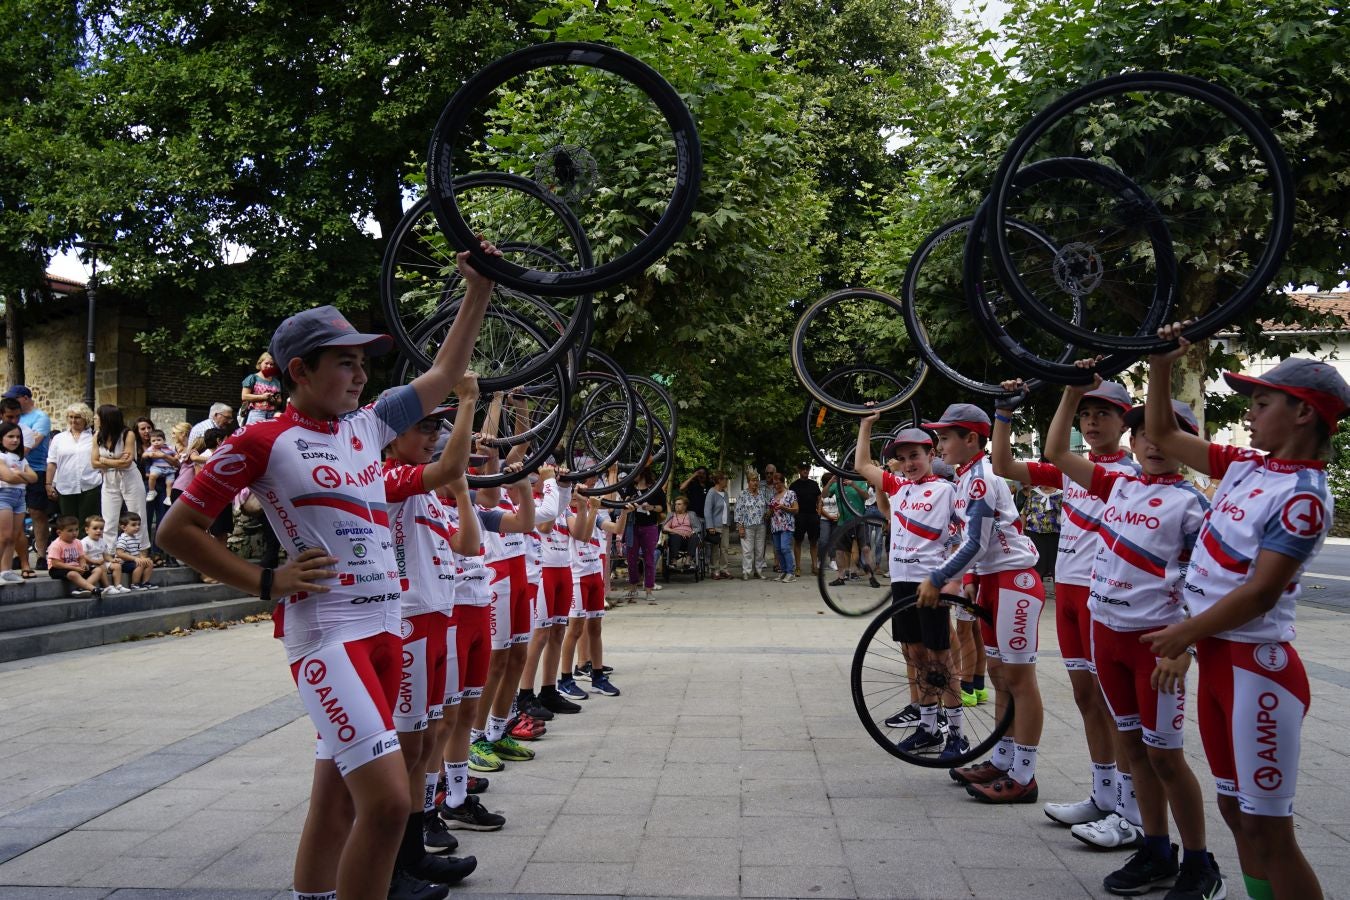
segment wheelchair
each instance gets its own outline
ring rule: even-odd
[[[709,556],[701,517],[691,514],[694,526],[693,533],[689,539],[688,552],[677,558],[672,558],[669,546],[670,535],[662,533],[658,548],[658,563],[662,581],[668,583],[673,575],[692,575],[696,583],[701,581],[709,574]]]

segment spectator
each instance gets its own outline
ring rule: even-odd
[[[855,548],[863,570],[871,571],[871,549],[866,542],[866,529],[852,530],[852,537],[836,544],[836,561],[837,575],[829,586],[841,586],[846,580],[857,577],[857,572],[851,565]],[[835,498],[838,512],[837,526],[844,527],[853,519],[858,517],[867,505],[867,492],[856,482],[837,477],[830,485],[830,495]],[[869,581],[873,587],[880,587],[873,574]]]
[[[795,579],[795,565],[792,546],[796,515],[799,508],[796,495],[786,485],[783,474],[774,474],[773,492],[769,505],[770,519],[770,527],[775,554],[777,558],[781,582],[788,583]]]
[[[242,382],[241,401],[247,410],[245,422],[240,423],[244,426],[273,418],[280,406],[281,386],[279,369],[268,352],[263,352],[256,362],[256,372],[246,377]]]
[[[763,475],[760,485],[760,493],[764,503],[763,540],[763,548],[760,555],[764,560],[768,560],[772,553],[770,539],[771,531],[769,527],[769,504],[773,495],[774,480],[777,473],[776,465],[769,463],[764,466]],[[775,572],[779,571],[778,564],[775,557],[773,568]]]
[[[835,477],[833,473],[827,472],[822,476],[822,489],[817,501],[817,509],[819,521],[819,535],[818,544],[822,555],[827,554],[830,543],[831,536],[839,520],[839,509],[838,498],[830,489]],[[831,568],[837,568],[837,563],[833,560],[828,560]]]
[[[710,570],[715,581],[731,578],[727,564],[727,548],[729,541],[728,503],[726,498],[727,476],[719,471],[712,476],[712,483],[705,501],[703,515],[710,553]]]
[[[84,403],[75,403],[66,408],[67,429],[52,438],[47,461],[45,484],[48,497],[56,503],[62,517],[74,517],[77,533],[89,517],[99,513],[102,484],[102,474],[92,466],[92,457],[95,451],[94,434],[91,428],[94,413]]]
[[[100,406],[95,416],[95,442],[90,451],[91,465],[102,473],[101,514],[105,522],[118,522],[124,510],[135,514],[141,522],[146,518],[145,485],[136,464],[137,435],[126,426],[121,410],[111,403]]]
[[[189,448],[211,428],[218,428],[229,434],[234,418],[234,410],[226,403],[215,403],[210,408],[208,417],[192,426],[188,439]]]
[[[798,478],[787,487],[796,497],[800,512],[795,517],[796,523],[793,536],[794,559],[799,573],[803,540],[807,540],[811,561],[811,575],[817,574],[818,564],[818,545],[820,534],[820,520],[816,512],[821,493],[819,485],[809,476],[810,466],[809,462],[804,461],[798,465]]]
[[[22,534],[22,524],[26,509],[26,485],[36,482],[36,475],[24,458],[23,427],[17,422],[5,422],[0,425],[0,559],[5,563],[0,575],[0,581],[16,583],[22,583],[22,577],[10,568],[8,563],[13,557],[17,533]],[[25,558],[24,567],[27,567],[27,546],[23,550]]]
[[[190,445],[188,439],[192,425],[186,422],[180,422],[171,429],[170,440],[175,451],[178,469],[172,485],[164,502],[166,506],[171,504],[189,485],[195,473],[195,466],[191,457]]]
[[[662,525],[662,531],[667,537],[667,563],[674,566],[681,557],[687,557],[693,552],[695,544],[695,534],[694,517],[689,513],[688,501],[684,498],[677,498],[674,502],[674,510]]]
[[[699,465],[694,471],[680,486],[680,490],[684,492],[688,502],[688,508],[697,516],[702,516],[704,509],[709,488],[709,474],[707,468]]]
[[[1059,487],[1040,485],[1032,489],[1027,499],[1024,510],[1025,529],[1040,555],[1036,567],[1043,580],[1048,580],[1052,578],[1055,565],[1059,534],[1059,520],[1062,506],[1063,492]]]
[[[33,524],[35,550],[37,554],[37,569],[46,569],[46,551],[49,539],[49,519],[56,511],[55,505],[48,495],[46,487],[46,480],[52,428],[49,416],[35,405],[30,389],[23,385],[13,385],[3,394],[4,398],[18,401],[21,412],[19,421],[28,431],[26,460],[39,479],[27,488],[26,499],[29,516]],[[31,578],[32,570],[25,558],[23,567]]]
[[[742,580],[748,580],[752,577],[761,578],[764,565],[764,544],[765,518],[767,514],[767,499],[761,490],[760,475],[753,469],[746,473],[747,485],[738,498],[735,510],[735,517],[742,550]]]
[[[664,490],[654,484],[653,476],[649,468],[644,467],[633,485],[626,494],[633,497],[651,493],[642,503],[638,504],[631,518],[633,523],[631,539],[627,542],[626,555],[629,589],[626,599],[635,600],[637,591],[639,556],[644,567],[644,586],[649,599],[655,588],[655,569],[656,549],[660,533],[660,525],[664,518],[667,500]]]
[[[178,450],[169,444],[165,433],[158,429],[154,429],[142,454],[145,466],[147,485],[146,502],[152,502],[170,491],[178,470]]]
[[[149,447],[151,440],[151,434],[155,428],[153,421],[144,415],[136,419],[133,426],[136,440],[135,449],[135,456],[137,468],[141,471],[143,478],[149,465],[143,459],[143,452]]]

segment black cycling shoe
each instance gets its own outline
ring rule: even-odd
[[[406,871],[414,877],[439,885],[453,885],[464,879],[476,869],[477,862],[475,856],[467,856],[462,858],[451,856],[441,856],[428,854],[418,861],[408,866]]]
[[[565,697],[553,686],[548,686],[543,689],[540,696],[540,703],[546,709],[555,714],[573,714],[582,712],[582,706]]]
[[[387,900],[444,900],[449,894],[449,887],[442,884],[432,884],[417,878],[402,870],[395,868],[391,881]]]
[[[1103,881],[1103,886],[1108,893],[1120,896],[1142,895],[1156,888],[1173,886],[1179,871],[1176,845],[1172,844],[1167,858],[1159,858],[1146,847],[1140,849],[1130,857],[1122,868],[1107,875]]]
[[[427,853],[440,855],[452,853],[459,845],[457,838],[452,834],[434,810],[424,812],[423,831],[424,848]]]
[[[517,699],[517,707],[518,711],[540,721],[546,722],[554,720],[554,713],[543,706],[533,691],[528,691]]]

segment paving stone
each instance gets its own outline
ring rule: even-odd
[[[741,896],[749,898],[763,897],[786,898],[820,897],[825,898],[853,898],[857,896],[849,869],[843,866],[809,866],[785,864],[773,866],[746,866],[741,869]]]
[[[740,888],[739,850],[736,842],[717,838],[648,836],[641,841],[627,888],[629,894],[658,894],[689,897],[738,896]]]

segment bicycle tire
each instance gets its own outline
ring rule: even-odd
[[[1082,151],[1084,142],[1071,133],[1072,114],[1102,100],[1125,105],[1133,94],[1136,103],[1149,92],[1183,98],[1204,104],[1250,143],[1268,182],[1252,189],[1270,198],[1269,215],[1250,225],[1256,258],[1230,295],[1198,316],[1182,333],[1191,341],[1205,340],[1258,301],[1276,274],[1293,235],[1294,187],[1289,164],[1273,132],[1250,107],[1224,87],[1190,76],[1164,72],[1136,72],[1108,77],[1065,94],[1032,118],[1012,141],[996,173],[990,193],[989,238],[999,274],[1026,311],[1065,339],[1106,352],[1155,353],[1174,346],[1141,329],[1133,335],[1104,335],[1079,326],[1071,328],[1043,310],[1043,299],[1027,284],[1007,245],[1005,231],[1009,218],[1019,213],[1009,205],[1018,172],[1032,155],[1066,156],[1038,142],[1057,126],[1065,126],[1059,142],[1075,154]],[[1176,138],[1156,145],[1191,153],[1211,164],[1211,174],[1179,171],[1166,153],[1150,153],[1137,136],[1112,142],[1121,135],[1104,134],[1099,115],[1088,117],[1095,134],[1091,150],[1107,158],[1150,196],[1155,206],[1166,211],[1175,206],[1176,186],[1194,178],[1197,193],[1225,183],[1219,172],[1255,172],[1258,168],[1231,147],[1212,159],[1188,145],[1177,148]],[[1172,238],[1184,245],[1186,259],[1199,259],[1211,248],[1194,245],[1202,230],[1184,228],[1181,213],[1166,212]],[[1244,236],[1225,233],[1220,240],[1231,243],[1241,241]],[[1155,178],[1143,170],[1144,160],[1158,167]],[[1132,146],[1140,149],[1136,159],[1124,156]],[[1215,279],[1227,262],[1214,265]],[[1115,113],[1120,121],[1129,121],[1129,109],[1124,116]],[[1230,154],[1242,164],[1229,165]],[[1067,244],[1056,252],[1068,253]]]
[[[391,337],[418,370],[429,369],[434,353],[429,351],[428,342],[436,343],[437,322],[447,331],[462,292],[462,280],[458,274],[455,252],[448,245],[425,196],[409,207],[391,236],[382,259],[379,286],[382,307]],[[459,178],[460,189],[464,191],[493,187],[510,191],[548,213],[548,219],[562,229],[574,260],[561,250],[552,249],[532,239],[517,240],[508,235],[501,235],[503,253],[519,259],[539,258],[552,260],[558,267],[585,266],[592,260],[589,242],[569,208],[531,181],[517,176],[477,173]],[[593,322],[593,300],[590,294],[577,295],[569,317],[530,294],[496,285],[491,303],[518,307],[530,303],[540,308],[539,321],[551,319],[556,323],[547,333],[556,335],[547,352],[535,359],[529,369],[492,375],[485,373],[480,389],[490,391],[511,387],[512,377],[524,381],[546,370],[558,356],[588,339]]]
[[[920,295],[946,294],[948,303],[956,306],[959,298],[962,313],[970,307],[972,285],[970,267],[972,250],[962,236],[970,233],[975,216],[968,216],[942,224],[927,235],[915,251],[906,267],[901,296],[902,315],[920,353],[933,370],[961,389],[980,395],[999,397],[1007,394],[998,381],[983,381],[965,374],[941,356],[920,316]],[[924,284],[925,267],[949,242],[961,241],[962,257],[944,266],[949,269],[955,264],[955,270],[935,274],[937,281]],[[995,319],[994,324],[983,328],[987,338],[997,346],[1004,342],[1023,348],[1026,353],[1036,356],[1034,352],[1026,348]],[[1043,244],[1049,250],[1054,250],[1047,238],[1030,228],[1024,228],[1025,239]],[[1066,346],[1049,362],[1068,363],[1077,355],[1074,347]],[[1041,385],[1039,380],[1027,385],[1032,391]],[[979,302],[994,302],[983,295]],[[1012,228],[1022,227],[1014,222]],[[960,284],[950,282],[954,277]]]
[[[501,57],[472,76],[450,99],[434,128],[427,155],[427,191],[437,218],[454,245],[468,249],[477,268],[505,286],[544,296],[566,296],[599,291],[626,280],[655,262],[676,240],[689,219],[698,196],[702,164],[700,142],[693,117],[675,89],[654,68],[615,48],[595,43],[561,42],[524,48]],[[570,271],[540,269],[485,255],[479,248],[479,238],[457,202],[456,173],[461,169],[483,170],[487,157],[469,153],[469,129],[489,121],[484,115],[492,106],[494,93],[517,76],[561,66],[584,67],[618,76],[621,87],[634,89],[651,104],[652,120],[661,119],[669,133],[657,137],[645,136],[640,143],[653,149],[670,144],[672,170],[660,173],[671,180],[671,191],[655,221],[644,223],[638,243],[611,259]],[[534,136],[537,156],[571,145],[568,141],[550,136]],[[587,116],[567,116],[568,110],[552,110],[551,125],[586,123]],[[529,151],[523,129],[513,129],[509,138]],[[498,146],[490,155],[497,164],[510,164],[507,153]],[[516,159],[516,167],[534,172],[534,161]]]
[[[602,496],[602,505],[612,509],[619,509],[630,503],[642,503],[664,490],[664,486],[668,483],[674,464],[674,449],[669,431],[659,418],[651,418],[652,434],[649,466],[652,463],[659,463],[660,471],[654,474],[650,487],[628,496],[622,496],[623,492],[631,488],[641,470],[636,468],[632,472],[623,487],[618,488],[622,498],[616,501]]]
[[[956,758],[940,759],[935,755],[902,751],[898,746],[897,731],[903,739],[904,730],[885,726],[885,714],[911,702],[910,684],[914,681],[907,673],[904,652],[887,627],[897,613],[915,606],[916,597],[911,596],[880,610],[865,629],[856,647],[850,670],[850,689],[855,710],[864,728],[877,745],[896,758],[921,767],[946,768],[964,765],[988,753],[1009,730],[1015,714],[1011,695],[1004,696],[1004,714],[997,715],[997,705],[963,708],[963,733],[969,741],[969,749]],[[951,667],[935,663],[922,674],[919,691],[940,691],[960,674],[951,671]],[[941,603],[950,609],[960,608],[976,616],[979,623],[993,625],[988,611],[961,598],[943,594]]]
[[[908,329],[901,301],[880,291],[861,288],[846,288],[813,302],[798,319],[791,342],[791,361],[797,378],[810,395],[822,403],[841,411],[865,415],[871,412],[884,412],[901,405],[914,396],[922,385],[929,366],[921,354],[912,370],[901,371],[898,367],[886,364],[895,360],[889,356],[883,363],[875,360],[879,347],[896,347],[895,335],[886,332],[887,314],[891,314],[896,330],[905,330],[908,343],[913,344],[914,340]],[[836,371],[840,364],[851,365],[866,363],[894,374],[901,387],[893,396],[865,405],[830,395],[815,376],[823,360],[815,359],[816,353],[808,351],[808,344],[826,344],[821,351],[829,356],[827,373]],[[832,326],[831,317],[854,321],[843,323],[848,327],[859,327],[871,333],[856,335],[857,340],[847,341],[848,334],[835,333],[822,340],[821,330]],[[845,305],[860,301],[875,307],[856,312],[846,309]]]
[[[888,571],[884,580],[878,577],[881,588],[872,588],[868,583],[850,584],[842,572],[830,570],[829,566],[847,539],[851,545],[860,530],[867,528],[880,528],[884,534],[888,522],[881,516],[860,514],[833,529],[829,540],[822,550],[822,563],[817,572],[817,586],[825,605],[840,616],[859,617],[873,613],[890,599],[890,583]],[[873,569],[879,568],[873,553]],[[837,580],[844,581],[838,585],[830,583]]]
[[[578,373],[574,380],[572,428],[565,439],[564,459],[573,467],[570,478],[584,479],[602,472],[618,459],[637,425],[637,396],[622,368],[608,355],[592,348],[585,353],[587,369]],[[597,398],[602,398],[606,424],[619,426],[607,439],[609,446],[602,446],[597,440],[594,428],[582,427]],[[575,460],[588,457],[592,462],[587,466],[576,469]],[[583,444],[578,448],[574,442],[579,434]]]
[[[803,415],[807,448],[819,464],[834,475],[852,480],[859,480],[861,476],[852,468],[856,443],[856,431],[861,415],[844,412],[810,398],[806,403]],[[881,451],[890,435],[905,427],[919,424],[920,420],[916,406],[911,399],[907,404],[881,412],[882,419],[873,428],[873,459],[880,459]],[[881,385],[899,383],[895,375],[870,366],[853,366],[840,370],[823,379],[828,387],[837,380],[864,376]]]

